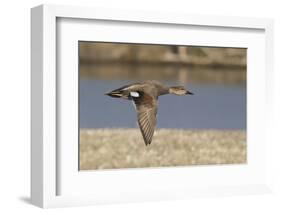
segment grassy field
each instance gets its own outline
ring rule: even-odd
[[[246,131],[242,130],[223,130],[189,130],[167,129],[159,129],[155,132],[153,140],[151,145],[145,146],[139,129],[80,129],[80,170],[109,169],[126,168],[160,167],[175,166],[196,165],[219,164],[239,164],[246,163],[247,159],[246,152]]]

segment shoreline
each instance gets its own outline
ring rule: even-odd
[[[246,130],[195,130],[173,129],[157,129],[154,135],[153,140],[151,145],[145,146],[139,129],[80,129],[80,170],[112,169],[129,168],[161,167],[180,166],[236,164],[247,163],[247,155]]]

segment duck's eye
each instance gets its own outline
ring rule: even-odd
[[[133,97],[140,97],[140,96],[139,92],[130,92],[130,96]]]

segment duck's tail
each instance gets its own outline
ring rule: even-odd
[[[106,95],[107,95],[114,98],[118,98],[129,99],[129,95],[127,94],[122,90],[114,90],[105,94]]]
[[[118,91],[114,91],[104,94],[114,98],[121,98],[122,97],[122,93],[121,93]]]

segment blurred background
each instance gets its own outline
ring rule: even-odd
[[[100,43],[79,41],[79,75],[80,79],[79,86],[80,95],[79,100],[80,128],[137,128],[135,108],[126,100],[114,99],[104,95],[105,93],[130,83],[146,80],[157,80],[170,86],[175,85],[183,85],[196,95],[181,97],[169,95],[159,97],[159,103],[157,127],[162,128],[201,129],[246,129],[246,84],[247,50],[243,48],[226,48],[183,46],[109,43]]]

